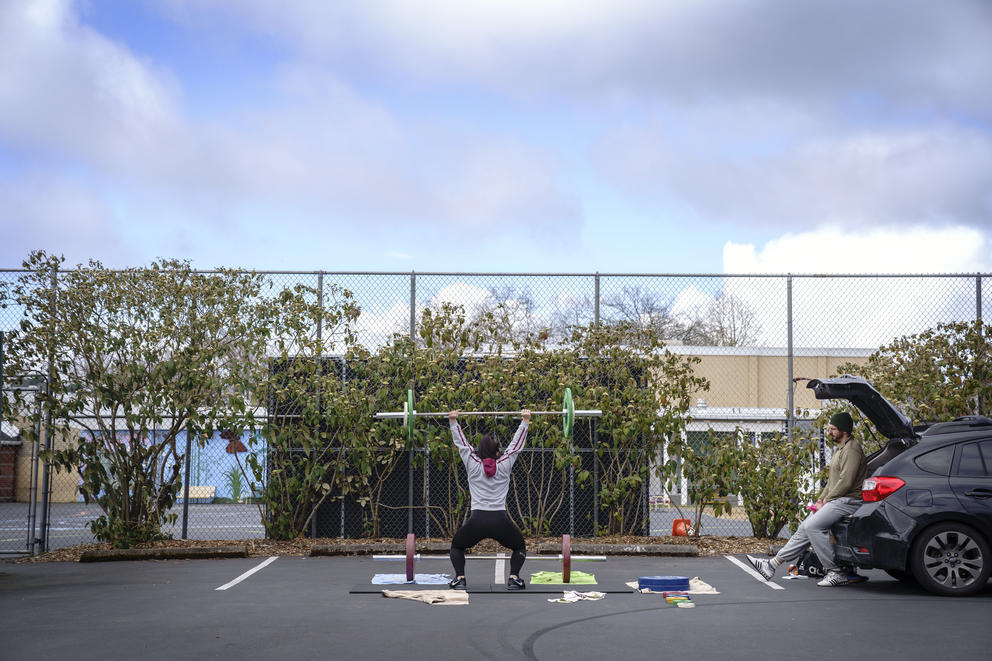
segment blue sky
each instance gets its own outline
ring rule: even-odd
[[[4,0],[0,10],[0,266],[16,267],[32,248],[64,254],[71,264],[95,258],[110,266],[141,265],[159,257],[187,258],[200,267],[312,270],[762,273],[884,272],[911,273],[992,271],[988,239],[992,218],[992,4],[980,0],[839,2],[726,0],[701,3],[658,0],[502,2],[262,0]]]

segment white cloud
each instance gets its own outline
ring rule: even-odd
[[[182,129],[175,105],[175,83],[167,73],[155,70],[126,49],[78,23],[69,0],[43,0],[31,3],[17,0],[0,5],[0,138],[14,145],[38,148],[111,167],[141,163],[181,137]]]
[[[868,228],[858,231],[831,225],[806,232],[791,233],[770,241],[760,248],[750,244],[725,243],[723,254],[724,273],[870,273],[967,273],[990,268],[984,235],[978,230],[964,227],[932,228],[920,226],[903,229]]]
[[[828,221],[854,227],[898,223],[964,224],[992,228],[992,132],[946,125],[912,129],[881,128],[851,132],[835,126],[831,136],[805,118],[785,113],[784,131],[775,125],[782,114],[768,114],[761,120],[746,112],[739,121],[721,112],[692,118],[679,117],[669,129],[655,123],[619,129],[604,138],[598,151],[604,175],[631,194],[650,197],[667,196],[684,201],[705,216],[748,225],[785,227],[798,223],[818,225]],[[684,121],[692,128],[682,130]]]
[[[440,289],[431,299],[430,306],[436,306],[446,302],[463,306],[468,314],[485,303],[490,297],[490,291],[462,282],[455,282]]]
[[[829,227],[781,237],[758,248],[753,245],[728,243],[724,246],[724,272],[730,274],[794,274],[792,296],[794,343],[796,347],[850,347],[877,348],[899,336],[919,332],[940,322],[973,318],[976,307],[975,276],[967,274],[989,269],[985,238],[977,230],[959,227],[943,229],[917,227],[904,230],[869,229],[859,233]],[[787,293],[785,278],[727,278],[726,291],[744,300],[756,313],[763,332],[761,345],[786,347]],[[952,277],[887,277],[883,274],[907,274],[911,273],[964,274]],[[866,274],[866,277],[830,277],[830,274]]]
[[[679,292],[672,305],[671,311],[674,315],[683,316],[690,319],[702,318],[713,301],[713,297],[701,291],[692,284]]]
[[[186,110],[179,78],[84,25],[70,0],[33,3],[17,0],[0,6],[0,140],[25,154],[48,159],[48,167],[84,167],[125,187],[122,193],[166,199],[178,217],[192,212],[209,220],[246,206],[266,205],[312,215],[389,224],[406,220],[439,222],[450,227],[485,228],[495,234],[522,223],[555,228],[578,217],[579,209],[556,181],[556,164],[541,148],[515,140],[491,139],[469,128],[424,119],[398,118],[390,108],[359,93],[332,70],[301,61],[284,62],[272,79],[259,79],[257,87],[270,95],[264,109],[234,110],[215,120],[198,119]]]
[[[41,174],[34,174],[6,179],[0,178],[0,199],[2,206],[0,216],[3,220],[2,240],[0,240],[0,264],[9,267],[21,264],[31,250],[43,249],[52,254],[65,256],[69,266],[84,263],[91,257],[115,254],[124,258],[126,254],[115,227],[113,210],[88,188],[70,180]]]
[[[583,94],[601,101],[603,92],[646,93],[689,99],[714,96],[777,97],[784,89],[815,104],[825,95],[881,88],[897,100],[914,99],[930,105],[949,98],[986,111],[992,109],[992,92],[973,83],[989,73],[992,45],[987,38],[990,18],[983,0],[963,1],[938,6],[924,0],[889,0],[870,3],[840,0],[828,4],[758,0],[694,3],[647,0],[573,0],[484,2],[438,2],[434,0],[380,0],[358,3],[331,3],[307,0],[277,5],[265,0],[167,0],[175,15],[191,26],[240,25],[272,37],[305,56],[383,75],[441,84],[469,82],[515,94],[542,93],[549,89]]]

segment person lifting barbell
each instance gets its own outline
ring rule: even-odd
[[[519,574],[526,559],[526,547],[524,537],[507,514],[505,503],[509,487],[511,470],[526,440],[531,414],[529,408],[520,411],[522,420],[506,450],[501,453],[497,442],[490,433],[483,436],[476,449],[467,442],[458,421],[459,411],[452,411],[448,415],[452,438],[467,472],[471,502],[471,512],[469,518],[456,532],[452,540],[449,553],[455,576],[448,586],[453,589],[468,589],[465,574],[465,551],[484,539],[493,539],[511,551],[510,570],[506,590],[522,590],[527,587]]]

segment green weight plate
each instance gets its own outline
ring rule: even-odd
[[[408,396],[407,398],[408,408],[407,428],[408,432],[408,439],[412,444],[414,432],[414,394],[412,389],[408,389]]]
[[[574,417],[574,409],[572,396],[570,388],[565,388],[563,402],[563,430],[565,438],[570,438],[572,433]]]

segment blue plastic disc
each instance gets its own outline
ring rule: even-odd
[[[689,590],[689,578],[681,576],[642,576],[638,578],[638,585],[639,589],[643,589],[648,588],[654,591],[661,591],[666,590],[670,591],[679,590]]]

